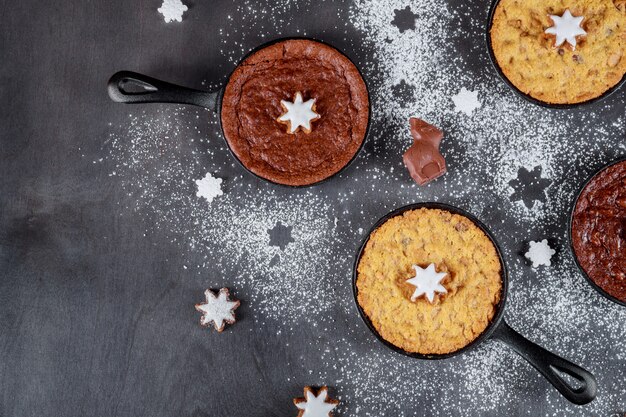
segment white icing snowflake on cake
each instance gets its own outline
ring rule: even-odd
[[[156,10],[163,15],[165,22],[169,22],[174,21],[182,22],[182,17],[184,12],[188,10],[188,7],[179,0],[163,0],[162,6]]]
[[[204,198],[210,203],[214,198],[223,194],[221,187],[222,179],[214,177],[209,173],[207,173],[204,178],[195,181],[198,189],[197,193],[197,197]]]
[[[471,91],[463,87],[456,95],[452,96],[452,100],[454,103],[456,112],[462,112],[469,116],[471,116],[474,110],[481,107],[481,103],[478,98],[478,91]]]
[[[425,270],[417,265],[413,265],[416,275],[412,278],[406,281],[408,283],[416,287],[415,291],[411,297],[411,301],[415,301],[420,296],[425,295],[431,304],[432,303],[436,292],[441,293],[448,293],[444,286],[439,282],[448,274],[444,272],[437,273],[435,268],[435,264],[431,263]]]
[[[201,319],[201,325],[209,327],[212,323],[217,332],[222,332],[226,323],[231,324],[235,323],[235,317],[234,310],[238,308],[241,303],[237,300],[231,300],[228,288],[222,288],[217,295],[212,291],[208,289],[205,292],[206,303],[195,305],[196,310],[204,314]]]
[[[339,402],[328,397],[328,388],[324,386],[319,390],[317,395],[315,395],[312,389],[308,386],[304,388],[304,398],[298,398],[294,399],[294,403],[300,411],[297,417],[331,417],[331,411],[336,407]]]
[[[529,244],[529,250],[524,256],[532,262],[533,268],[537,268],[540,265],[551,266],[551,257],[557,252],[549,246],[547,239],[543,239],[543,240],[539,242],[531,241]]]
[[[577,43],[577,36],[586,35],[587,32],[580,26],[585,16],[574,17],[568,9],[560,17],[556,15],[549,15],[555,25],[545,30],[546,34],[556,35],[555,47],[560,47],[564,42],[568,42],[575,50]]]
[[[301,93],[297,91],[294,101],[290,102],[285,100],[281,100],[281,104],[286,112],[277,119],[277,120],[288,125],[287,133],[294,134],[301,128],[306,133],[311,133],[311,122],[312,122],[320,118],[320,115],[315,112],[315,103],[316,99],[311,99],[304,101]]]

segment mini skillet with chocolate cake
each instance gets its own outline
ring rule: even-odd
[[[243,61],[232,74],[224,92],[221,117],[224,134],[233,152],[246,167],[257,175],[278,183],[292,185],[308,185],[332,176],[350,162],[359,149],[365,137],[369,118],[369,100],[366,86],[358,70],[350,60],[334,48],[316,41],[301,39],[292,39],[273,44],[254,53]]]
[[[212,92],[190,89],[130,71],[119,71],[108,82],[108,93],[112,100],[123,103],[175,103],[195,105],[219,112],[222,130],[231,151],[247,170],[264,179],[275,183],[293,186],[305,186],[320,182],[339,172],[352,161],[362,146],[369,126],[370,106],[367,87],[357,67],[344,55],[336,49],[321,42],[305,39],[286,39],[265,44],[247,56],[234,70],[223,89]]]
[[[570,229],[571,242],[575,257],[580,267],[592,283],[606,295],[613,300],[626,306],[626,160],[621,160],[603,169],[591,178],[585,185],[577,199],[572,214]]]

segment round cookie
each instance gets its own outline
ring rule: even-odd
[[[620,0],[501,0],[495,9],[490,30],[491,46],[498,65],[504,74],[515,87],[534,98],[550,104],[573,104],[587,101],[598,97],[620,82],[626,72],[626,3]],[[567,42],[555,48],[555,36],[545,32],[556,24],[549,15],[562,16],[568,9],[573,16],[583,17],[581,25],[587,35],[578,36],[575,49]]]
[[[495,314],[502,295],[502,269],[499,256],[490,238],[468,218],[439,209],[421,208],[407,211],[388,220],[372,233],[366,245],[357,268],[357,301],[379,334],[387,341],[408,352],[424,354],[445,354],[454,352],[470,344],[487,328]],[[448,274],[441,282],[447,292],[436,295],[432,304],[425,297],[410,301],[415,287],[406,282],[414,275],[413,264],[424,268],[432,263],[436,264],[436,271]]]

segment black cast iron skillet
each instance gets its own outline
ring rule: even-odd
[[[245,169],[256,177],[274,184],[294,188],[301,188],[319,184],[328,180],[346,169],[356,158],[363,147],[368,135],[371,121],[371,102],[369,98],[369,88],[359,67],[342,52],[330,45],[316,39],[301,37],[290,37],[277,39],[263,44],[254,49],[241,59],[240,64],[253,54],[258,51],[279,42],[290,40],[307,40],[324,44],[333,48],[350,60],[357,69],[365,84],[368,95],[368,122],[364,138],[359,148],[348,163],[336,173],[315,183],[302,185],[290,185],[279,183],[263,177],[253,172],[245,166],[232,150],[223,133],[221,118],[221,105],[225,88],[232,75],[232,71],[227,81],[222,87],[215,91],[201,91],[177,85],[163,81],[138,73],[130,71],[121,71],[114,74],[108,81],[108,93],[111,99],[116,102],[129,104],[142,103],[169,103],[195,105],[209,110],[218,114],[218,118],[223,137],[232,155],[239,163]]]
[[[616,164],[626,161],[626,157],[621,158],[601,167],[601,168],[595,171],[583,184],[577,193],[570,211],[570,214],[568,224],[568,237],[570,250],[575,262],[581,273],[592,287],[596,290],[603,296],[616,303],[626,307],[626,302],[616,298],[606,292],[591,279],[585,271],[579,262],[573,244],[572,229],[574,212],[579,199],[582,193],[591,180],[604,170]]]
[[[588,371],[550,352],[525,338],[510,327],[503,319],[504,308],[508,289],[508,273],[499,247],[491,232],[477,218],[463,210],[446,204],[429,202],[413,204],[396,209],[379,220],[370,231],[359,249],[354,263],[352,284],[354,298],[359,314],[372,333],[387,347],[399,353],[415,358],[429,360],[445,359],[469,351],[488,339],[493,338],[503,342],[519,354],[541,373],[563,396],[573,403],[580,405],[589,403],[596,397],[597,387],[595,377]],[[446,354],[423,354],[408,352],[388,342],[378,333],[358,302],[358,290],[357,286],[358,266],[369,237],[375,230],[388,220],[409,210],[424,208],[442,209],[468,218],[475,224],[489,237],[497,251],[502,268],[502,291],[499,304],[492,320],[484,332],[470,344],[457,351]],[[573,386],[564,379],[559,373],[568,375],[578,382],[578,386]]]
[[[488,17],[486,34],[487,48],[491,62],[494,68],[502,81],[509,86],[514,93],[528,101],[537,105],[549,108],[558,109],[568,109],[590,104],[597,102],[606,98],[626,84],[626,73],[622,78],[622,80],[599,96],[579,103],[567,104],[555,104],[542,101],[535,98],[530,95],[525,93],[516,87],[506,76],[503,72],[498,63],[493,50],[491,40],[491,29],[496,8],[500,1],[501,0],[493,0]]]

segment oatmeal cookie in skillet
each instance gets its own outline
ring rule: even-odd
[[[498,66],[513,85],[523,92],[538,100],[552,104],[574,104],[597,98],[621,81],[626,70],[626,1],[622,0],[501,0],[495,10],[490,30],[491,44]]]
[[[377,331],[385,340],[406,351],[423,354],[443,354],[455,352],[471,343],[487,328],[494,316],[502,296],[502,269],[499,256],[490,238],[467,217],[439,209],[421,208],[407,211],[388,220],[372,233],[366,245],[357,269],[357,301]],[[434,264],[438,274],[447,273],[440,283],[446,291],[436,293],[432,303],[425,297],[415,298],[415,287],[408,282],[420,268],[432,268],[429,264]]]

